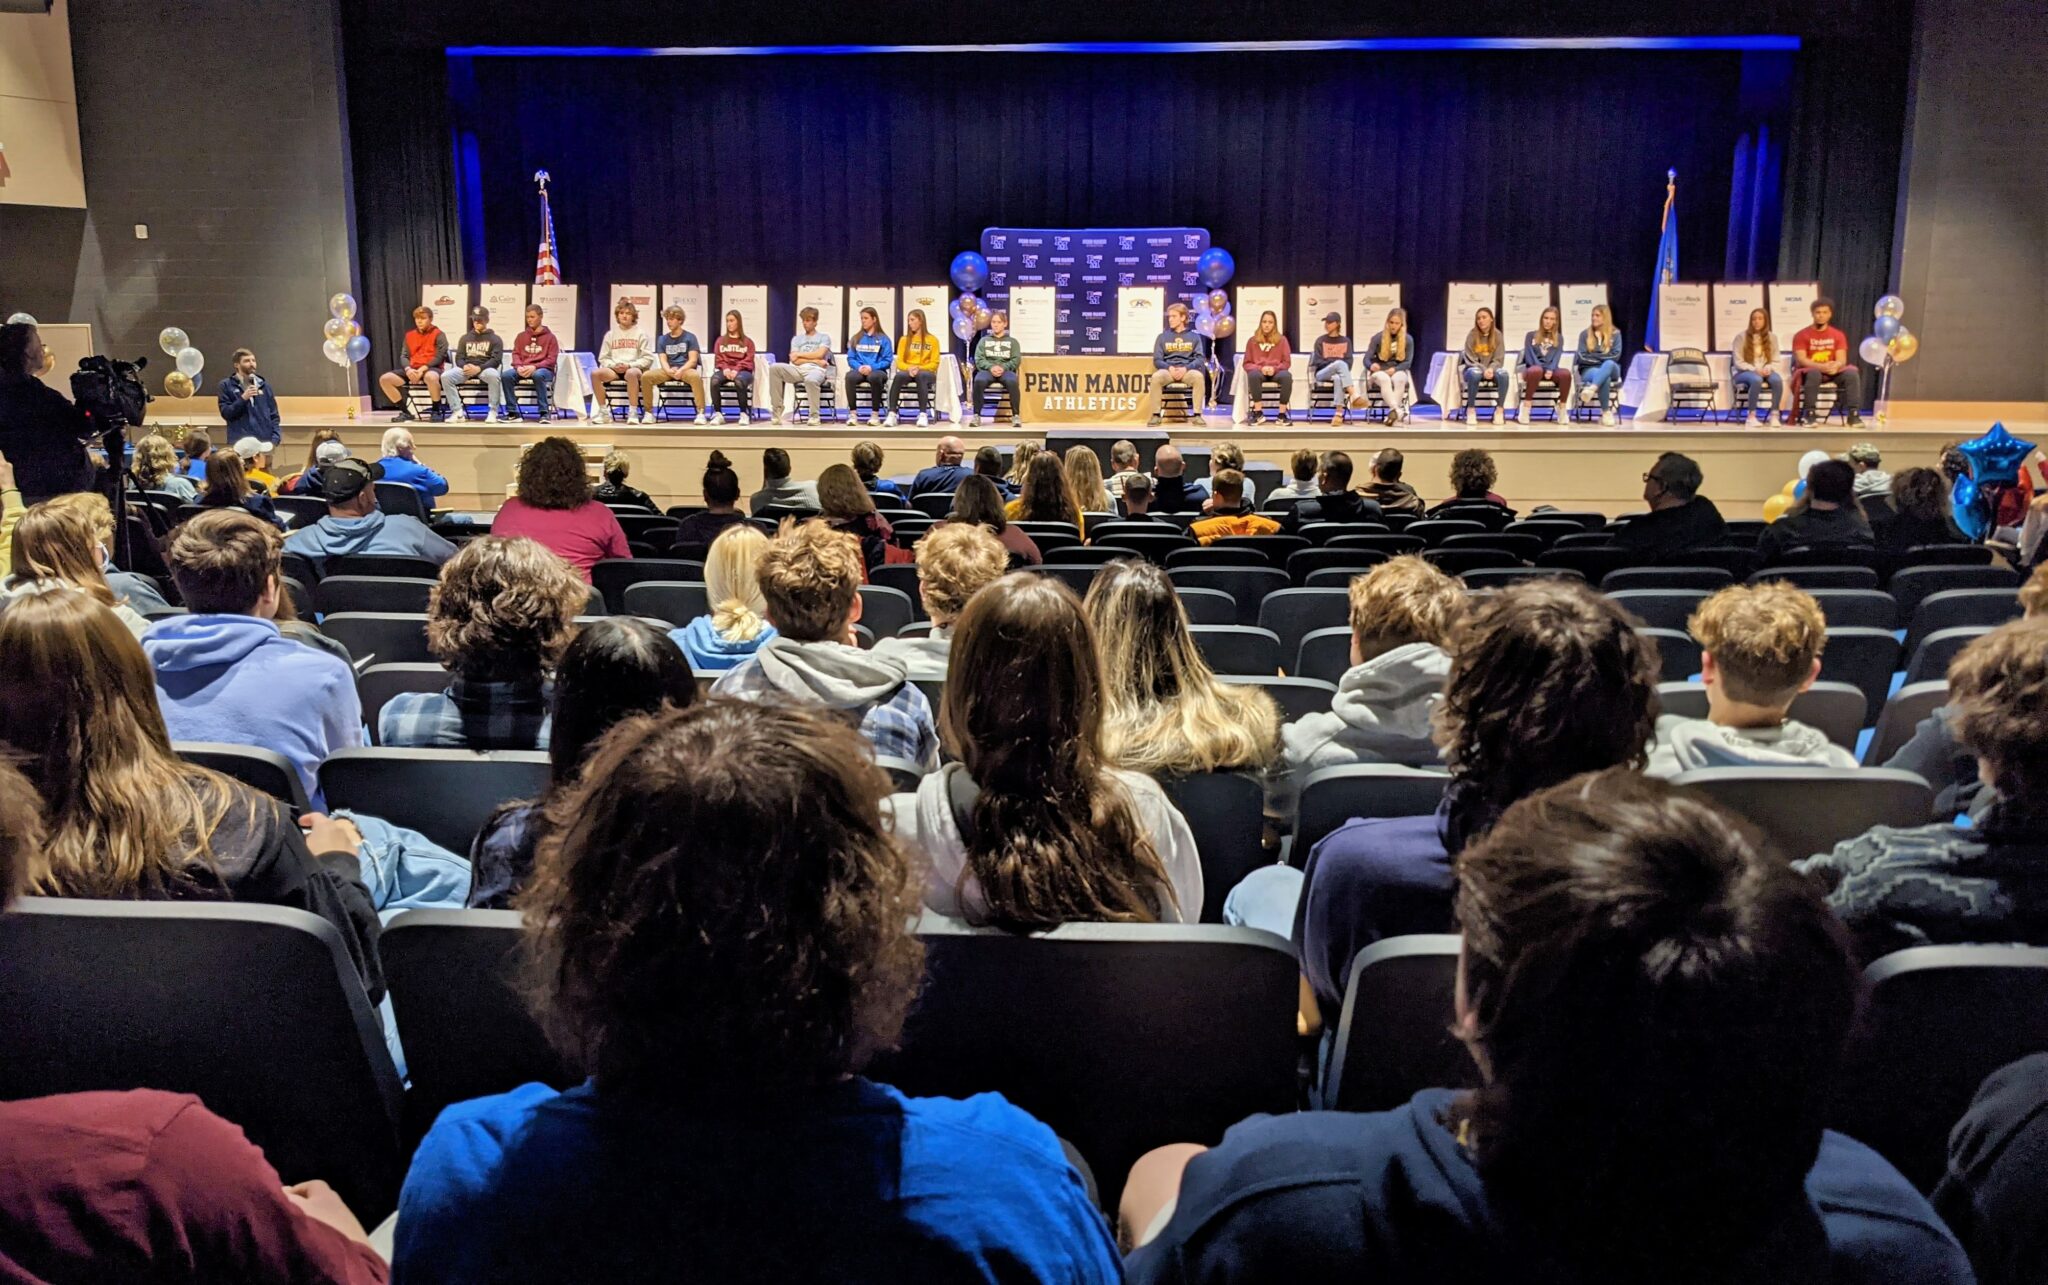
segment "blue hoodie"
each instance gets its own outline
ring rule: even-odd
[[[669,636],[685,654],[694,670],[721,671],[732,669],[779,635],[773,625],[764,625],[762,631],[753,638],[745,641],[728,641],[717,632],[709,615],[696,617],[685,626],[672,631]]]
[[[323,572],[328,557],[357,554],[420,557],[441,565],[454,556],[456,546],[434,533],[416,518],[373,511],[365,516],[350,518],[325,517],[315,524],[289,533],[284,540],[285,551],[303,556],[313,563],[316,572]]]
[[[857,332],[847,345],[847,369],[857,371],[860,366],[865,365],[878,372],[890,370],[894,360],[894,345],[885,333],[868,334],[864,332]]]
[[[385,456],[380,462],[384,471],[383,480],[403,483],[413,486],[420,494],[424,508],[430,515],[434,508],[435,497],[446,495],[450,486],[443,476],[414,460],[398,456]]]
[[[155,669],[157,696],[173,741],[207,741],[253,746],[276,751],[295,765],[315,811],[324,811],[324,802],[316,786],[317,767],[332,751],[364,744],[360,704],[351,667],[331,655],[284,637],[272,621],[244,615],[193,615],[168,618],[151,625],[141,642]]]

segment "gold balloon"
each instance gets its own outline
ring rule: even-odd
[[[164,388],[167,395],[176,398],[187,398],[194,395],[195,388],[192,377],[181,371],[174,370],[166,374],[164,381]]]
[[[1919,338],[1902,325],[1897,333],[1889,342],[1887,346],[1892,359],[1896,363],[1903,363],[1912,359],[1917,353],[1919,346]]]
[[[1781,494],[1770,496],[1763,504],[1763,517],[1766,522],[1774,522],[1784,515],[1793,502],[1788,495]]]
[[[1227,293],[1220,289],[1215,289],[1208,294],[1207,299],[1211,312],[1222,313],[1229,307],[1229,299]]]
[[[1226,315],[1218,318],[1213,322],[1214,337],[1219,340],[1228,338],[1234,333],[1235,327],[1234,318]]]
[[[1797,480],[1792,481],[1788,481],[1782,489],[1781,493],[1784,498],[1790,501],[1796,498],[1797,488],[1799,484]]]
[[[43,364],[38,373],[38,377],[47,375],[54,371],[56,364],[56,353],[46,348]]]

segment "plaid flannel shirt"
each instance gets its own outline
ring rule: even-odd
[[[877,755],[905,760],[928,772],[937,768],[939,743],[933,712],[924,694],[914,683],[906,681],[886,700],[877,702],[863,711],[845,710],[849,718],[858,713],[858,728],[871,743]],[[783,699],[785,695],[766,682],[757,659],[751,657],[716,681],[712,693],[752,701]]]
[[[431,748],[465,748],[478,751],[547,749],[549,742],[549,691],[541,681],[479,682],[456,677],[445,691],[436,693],[400,693],[384,705],[378,723],[380,745],[392,747]]]

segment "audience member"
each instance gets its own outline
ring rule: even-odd
[[[1378,503],[1383,511],[1389,513],[1403,513],[1419,516],[1425,511],[1426,504],[1414,487],[1401,480],[1405,458],[1397,449],[1387,447],[1376,453],[1369,465],[1371,479],[1363,489],[1364,495]]]
[[[451,672],[451,683],[441,692],[402,692],[388,699],[378,721],[378,741],[384,746],[486,750],[545,750],[549,736],[547,674],[575,631],[574,619],[588,601],[588,589],[572,566],[534,540],[493,535],[468,542],[443,569],[429,600],[426,634],[429,650]]]
[[[1192,922],[1200,916],[1205,888],[1192,831],[1156,781],[1108,760],[1103,746],[1103,686],[1095,640],[1080,602],[1065,585],[1049,577],[1013,575],[976,593],[956,623],[944,696],[946,749],[953,760],[921,782],[915,794],[898,794],[889,801],[898,839],[924,859],[924,902],[933,911],[1014,930],[1040,929],[1069,921]]]
[[[1163,524],[1169,523],[1167,519],[1151,512],[1154,499],[1153,483],[1149,475],[1135,474],[1123,487],[1119,507],[1121,520],[1132,521],[1146,521]]]
[[[13,531],[26,512],[18,487],[12,464],[0,453],[0,572],[11,575]]]
[[[1659,720],[1647,772],[1667,777],[1699,767],[1857,767],[1855,755],[1831,742],[1823,731],[1787,717],[1792,701],[1818,678],[1828,635],[1820,604],[1808,593],[1783,580],[1724,588],[1698,606],[1687,627],[1703,649],[1701,677],[1710,711],[1704,720],[1664,714]]]
[[[1454,495],[1428,510],[1428,516],[1443,516],[1445,510],[1455,506],[1490,505],[1506,510],[1511,517],[1514,512],[1502,497],[1492,490],[1498,477],[1497,465],[1488,451],[1478,448],[1469,448],[1456,452],[1450,465],[1449,478]]]
[[[1104,484],[1112,501],[1121,500],[1124,486],[1131,480],[1144,475],[1138,467],[1139,453],[1136,444],[1128,439],[1120,439],[1111,445],[1109,457],[1110,473]]]
[[[192,480],[177,473],[175,448],[159,434],[152,432],[137,441],[133,450],[130,471],[130,482],[135,489],[145,492],[155,491],[175,496],[181,503],[197,504],[199,490]]]
[[[722,451],[714,449],[707,460],[701,486],[706,505],[705,511],[687,514],[680,520],[672,550],[679,556],[700,558],[722,532],[729,527],[748,524],[748,515],[737,508],[741,489],[737,474]]]
[[[871,494],[889,496],[896,507],[907,507],[908,498],[897,484],[879,476],[885,460],[884,448],[872,441],[861,441],[854,446],[851,453],[852,465],[864,489]]]
[[[212,449],[211,439],[205,431],[196,428],[188,431],[181,446],[184,458],[180,468],[181,473],[202,485],[206,477],[207,461]]]
[[[102,569],[108,557],[89,508],[61,495],[28,508],[12,528],[10,575],[0,585],[0,604],[17,603],[26,598],[63,589],[74,589],[109,609],[132,636],[139,638],[149,626],[145,618],[115,594]]]
[[[949,435],[940,438],[937,444],[934,464],[915,475],[908,489],[912,498],[922,493],[953,493],[965,478],[974,475],[975,470],[963,464],[964,445],[958,436]]]
[[[1028,474],[1030,460],[1043,450],[1043,442],[1027,441],[1018,441],[1014,448],[1010,466],[999,486],[1007,498],[1014,498],[1022,489]],[[978,473],[981,459],[979,450],[976,459]]]
[[[638,617],[607,617],[582,628],[564,651],[555,673],[551,707],[550,784],[539,799],[508,804],[496,810],[476,837],[470,854],[474,874],[467,903],[471,908],[504,909],[529,879],[539,844],[546,831],[546,805],[576,783],[581,766],[609,730],[631,716],[690,706],[697,698],[696,681],[689,665],[657,624]]]
[[[414,435],[402,425],[386,430],[381,441],[383,480],[412,486],[419,494],[423,508],[431,518],[435,505],[435,498],[448,494],[449,484],[441,474],[416,461]]]
[[[1871,517],[1873,540],[1881,552],[1900,555],[1917,546],[1968,542],[1951,517],[1947,485],[1937,471],[1923,467],[1903,469],[1889,484],[1889,516],[1883,520]]]
[[[2044,1223],[2043,1176],[2048,1170],[2048,1053],[2035,1053],[1994,1071],[1983,1083],[1966,1114],[1949,1135],[1947,1171],[1932,1196],[1933,1205],[1970,1254],[1978,1285],[2035,1285],[2048,1276],[2048,1223]]]
[[[83,441],[96,430],[84,411],[40,378],[48,355],[37,327],[33,323],[9,322],[0,326],[0,451],[14,463],[25,504],[33,504],[57,495],[92,489],[97,471]]]
[[[833,464],[821,473],[817,485],[821,514],[830,529],[854,536],[860,543],[865,567],[870,571],[885,564],[893,532],[890,523],[878,514],[872,500],[850,465]]]
[[[919,583],[919,597],[930,623],[929,631],[919,636],[878,639],[872,653],[902,660],[911,679],[943,681],[947,674],[953,626],[970,599],[981,589],[1001,578],[1008,569],[1009,554],[997,537],[981,525],[967,522],[950,522],[933,527],[918,543],[915,551]]]
[[[233,449],[243,462],[245,476],[252,488],[269,495],[279,494],[279,482],[272,470],[275,444],[249,435],[235,441]]]
[[[1193,523],[1188,530],[1201,545],[1209,545],[1226,536],[1277,534],[1282,530],[1281,522],[1255,512],[1245,497],[1247,481],[1243,473],[1230,469],[1215,475],[1211,480],[1213,490],[1212,503],[1206,508],[1210,515]]]
[[[505,501],[491,523],[492,534],[505,538],[531,538],[573,566],[587,584],[591,578],[591,568],[601,559],[629,559],[632,554],[622,526],[611,509],[594,499],[579,447],[569,438],[551,435],[527,446],[519,461],[515,496]]]
[[[1799,547],[1826,546],[1845,548],[1874,548],[1874,534],[1853,497],[1854,475],[1848,464],[1830,459],[1816,463],[1807,474],[1807,492],[1803,502],[1765,528],[1758,540],[1757,550],[1761,565],[1768,568],[1779,564],[1788,550]]]
[[[1184,457],[1178,447],[1167,444],[1156,448],[1154,460],[1152,510],[1162,514],[1174,514],[1200,509],[1207,497],[1205,492],[1186,478]]]
[[[211,453],[204,491],[198,505],[207,509],[230,508],[242,509],[282,530],[286,523],[277,513],[269,496],[253,488],[248,481],[241,456],[232,449],[223,448]]]
[[[705,562],[704,577],[710,612],[671,632],[670,637],[680,647],[694,670],[724,671],[733,668],[776,637],[777,629],[765,620],[766,605],[756,576],[756,565],[769,540],[757,527],[746,523],[723,530],[711,543]]]
[[[1334,449],[1322,457],[1317,478],[1318,491],[1314,497],[1298,501],[1282,519],[1282,527],[1291,532],[1298,532],[1303,525],[1314,522],[1349,522],[1376,521],[1382,516],[1383,506],[1379,500],[1352,491],[1353,463],[1348,453]]]
[[[983,475],[965,479],[954,493],[953,505],[946,523],[973,523],[988,529],[1007,551],[1013,567],[1019,565],[1039,565],[1043,560],[1042,553],[1031,536],[1011,523],[1006,515],[1007,506],[995,482]]]
[[[1858,499],[1872,495],[1881,495],[1891,491],[1892,475],[1881,468],[1881,453],[1876,444],[1866,441],[1853,444],[1843,457],[1855,472],[1854,493]]]
[[[1320,456],[1312,449],[1304,447],[1295,451],[1290,459],[1288,479],[1279,487],[1275,494],[1281,497],[1309,498],[1320,493],[1318,478],[1320,469]]]
[[[1907,828],[1882,826],[1797,864],[1828,884],[1830,901],[1854,935],[1865,959],[1911,946],[1972,942],[2048,944],[2048,888],[2040,874],[2048,843],[2048,618],[2038,616],[2008,623],[1969,644],[1949,670],[1948,721],[1961,748],[1975,755],[1991,800],[1968,824],[1943,823]]]
[[[1613,543],[1651,562],[1680,563],[1697,550],[1722,543],[1726,530],[1725,520],[1711,500],[1697,493],[1703,480],[1699,466],[1690,457],[1674,452],[1663,452],[1643,476],[1643,497],[1650,511],[1630,517],[1614,537]]]
[[[1453,1028],[1479,1069],[1481,1088],[1425,1091],[1391,1112],[1258,1116],[1231,1129],[1213,1152],[1183,1145],[1141,1159],[1123,1196],[1124,1222],[1140,1246],[1127,1264],[1132,1282],[1262,1280],[1715,1282],[1852,1280],[1890,1285],[1970,1282],[1969,1262],[1923,1198],[1875,1151],[1824,1128],[1858,1004],[1859,979],[1841,930],[1817,895],[1751,829],[1704,801],[1619,768],[1569,781],[1515,804],[1457,862],[1456,924],[1463,940]]]
[[[632,459],[625,451],[615,449],[607,453],[602,465],[602,480],[593,491],[593,499],[608,506],[629,505],[659,514],[659,508],[648,494],[630,485],[628,481],[633,465]]]
[[[285,551],[305,558],[317,573],[324,572],[328,558],[347,555],[411,556],[444,565],[455,553],[455,546],[409,515],[385,513],[378,509],[372,482],[382,477],[382,466],[351,457],[324,463],[319,470],[321,491],[329,513],[314,524],[294,530],[285,537]]]
[[[973,463],[974,473],[993,482],[1004,501],[1015,497],[1022,488],[1010,480],[1006,473],[1002,454],[999,448],[991,445],[984,445],[975,452]]]
[[[886,784],[858,739],[834,718],[801,710],[715,702],[630,720],[599,745],[584,774],[549,806],[550,830],[525,893],[528,992],[559,1050],[591,1078],[565,1093],[536,1084],[445,1109],[417,1151],[400,1200],[395,1261],[398,1278],[413,1282],[632,1280],[685,1263],[690,1276],[723,1280],[938,1280],[1117,1281],[1120,1271],[1109,1236],[1052,1132],[995,1096],[922,1100],[860,1077],[870,1057],[896,1044],[921,974],[916,875],[877,807]]]
[[[760,516],[770,507],[800,510],[812,513],[820,511],[816,482],[793,482],[790,477],[792,466],[788,452],[781,447],[769,447],[763,451],[764,487],[750,496],[749,509],[754,516]]]
[[[112,557],[115,529],[107,496],[95,491],[68,493],[46,501],[52,513],[64,511],[83,518],[89,525],[92,533],[92,548],[99,558],[102,573],[117,602],[146,617],[151,613],[171,610],[157,583],[150,575],[117,569]],[[26,510],[15,512],[11,523],[1,516],[0,549],[6,550],[7,565],[11,563],[11,533]]]
[[[902,660],[859,649],[853,627],[860,620],[863,570],[858,541],[815,520],[786,526],[765,548],[755,567],[769,618],[780,634],[717,680],[712,692],[746,700],[824,707],[859,727],[879,755],[903,760],[927,771],[936,764],[938,739],[928,700],[908,678]]]
[[[1033,457],[1022,494],[1005,504],[1005,517],[1015,520],[1071,523],[1085,537],[1086,529],[1083,515],[1059,456],[1048,450]]]
[[[57,590],[15,601],[0,616],[0,727],[43,802],[48,837],[28,866],[25,890],[42,895],[118,899],[228,899],[293,907],[316,914],[333,925],[374,1002],[382,1001],[383,983],[377,952],[379,923],[357,861],[360,836],[350,822],[311,813],[295,825],[283,804],[225,776],[186,762],[173,753],[144,650],[104,606],[76,590]]]
[[[1104,512],[1113,511],[1115,500],[1103,478],[1100,461],[1091,447],[1077,444],[1066,451],[1063,463],[1068,482],[1077,503],[1083,512]]]
[[[1165,569],[1135,558],[1111,562],[1094,577],[1084,602],[1101,654],[1103,680],[1101,745],[1107,761],[1131,770],[1166,777],[1221,771],[1265,772],[1276,757],[1281,713],[1272,698],[1255,686],[1220,683],[1190,632],[1185,610]]]
[[[1233,470],[1243,473],[1245,461],[1241,447],[1234,443],[1222,442],[1212,447],[1209,454],[1208,477],[1193,484],[1195,489],[1201,492],[1205,499],[1202,508],[1204,512],[1210,511],[1214,498],[1214,479],[1223,472]]]
[[[324,427],[314,430],[314,439],[309,448],[306,468],[283,479],[279,494],[321,496],[321,467],[349,457],[349,451],[339,439],[337,430]]]

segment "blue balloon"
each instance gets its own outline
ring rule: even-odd
[[[1901,327],[1901,321],[1896,316],[1879,316],[1873,321],[1872,334],[1876,337],[1888,343],[1898,334]]]
[[[2036,444],[2011,436],[2000,422],[1981,438],[1959,444],[1957,450],[1969,461],[1972,477],[1978,487],[2017,484],[2019,467],[2034,450]]]
[[[952,261],[950,269],[951,280],[956,287],[964,291],[978,290],[987,280],[989,268],[986,258],[976,250],[961,251]]]
[[[1228,251],[1218,247],[1212,247],[1202,253],[1197,262],[1197,271],[1202,283],[1211,289],[1220,288],[1229,282],[1234,274],[1234,259]]]
[[[1991,534],[1995,513],[1995,504],[1970,475],[1964,474],[1955,479],[1951,495],[1951,514],[1959,530],[1973,543],[1980,542]]]

